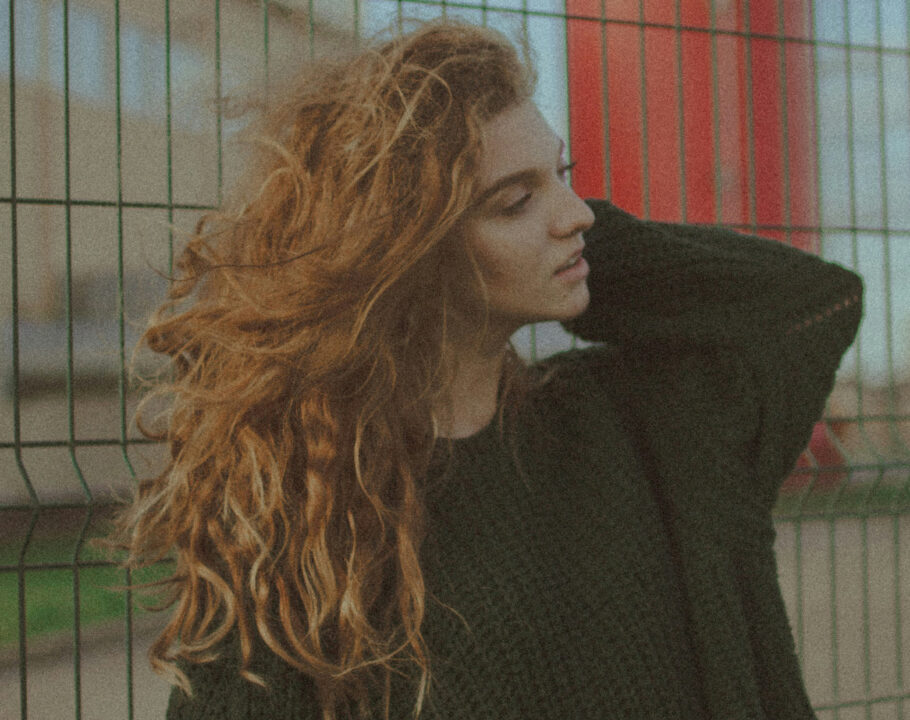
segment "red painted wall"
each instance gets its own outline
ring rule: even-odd
[[[571,154],[578,164],[572,175],[573,185],[581,197],[604,197],[634,214],[661,220],[728,224],[791,243],[806,250],[816,250],[817,201],[814,85],[808,0],[785,2],[782,17],[778,15],[778,0],[750,0],[735,0],[717,1],[712,25],[709,0],[679,0],[679,16],[676,2],[654,0],[567,0],[567,26]],[[809,446],[820,466],[838,465],[843,461],[820,422]],[[821,485],[840,478],[836,472],[819,475]]]
[[[658,0],[608,0],[606,16],[601,16],[601,0],[567,0],[571,148],[579,165],[573,173],[573,183],[581,195],[607,197],[628,211],[658,219],[751,226],[768,236],[784,238],[783,227],[797,228],[789,237],[798,247],[815,248],[810,228],[816,225],[814,98],[808,12],[806,0],[785,3],[784,17],[779,17],[777,0],[751,0],[747,19],[743,0],[716,3],[713,34],[708,0],[681,0],[678,20],[676,4]]]

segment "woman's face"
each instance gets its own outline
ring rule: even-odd
[[[588,266],[580,254],[584,246],[582,233],[593,225],[594,214],[566,183],[567,164],[564,158],[564,143],[554,132],[532,102],[525,102],[494,117],[483,129],[483,151],[480,164],[481,195],[466,225],[467,241],[477,260],[487,287],[491,328],[509,335],[520,327],[531,322],[570,319],[584,311],[589,301],[587,284]]]

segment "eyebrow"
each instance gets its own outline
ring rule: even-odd
[[[482,192],[475,203],[475,207],[480,207],[496,194],[507,187],[514,185],[535,185],[539,183],[541,172],[537,169],[524,169],[510,174],[503,177],[494,182],[491,186]],[[557,158],[561,158],[565,149],[565,141],[560,138]]]

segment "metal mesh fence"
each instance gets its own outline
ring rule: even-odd
[[[629,210],[660,219],[721,223],[795,243],[859,271],[867,284],[867,312],[859,339],[845,359],[825,417],[781,495],[777,510],[779,572],[808,688],[820,718],[904,718],[910,695],[910,282],[910,10],[906,0],[654,0],[502,0],[491,2],[360,0],[0,0],[0,135],[0,284],[0,717],[161,718],[168,686],[149,672],[143,654],[160,620],[140,610],[134,593],[106,589],[135,579],[109,565],[88,543],[135,478],[155,471],[161,450],[141,440],[131,420],[139,392],[128,373],[137,333],[164,290],[180,227],[190,227],[200,211],[217,205],[243,159],[230,140],[238,126],[220,100],[248,89],[274,86],[303,59],[344,46],[406,17],[456,16],[529,36],[541,75],[536,100],[579,164],[573,181],[582,193],[608,196]],[[572,341],[547,324],[522,330],[516,341],[529,357],[549,354]],[[141,372],[153,366],[141,354],[134,361]]]

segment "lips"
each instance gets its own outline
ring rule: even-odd
[[[578,261],[582,254],[583,248],[580,248],[571,255],[569,259],[555,270],[554,274],[557,274],[566,270],[574,266]]]

